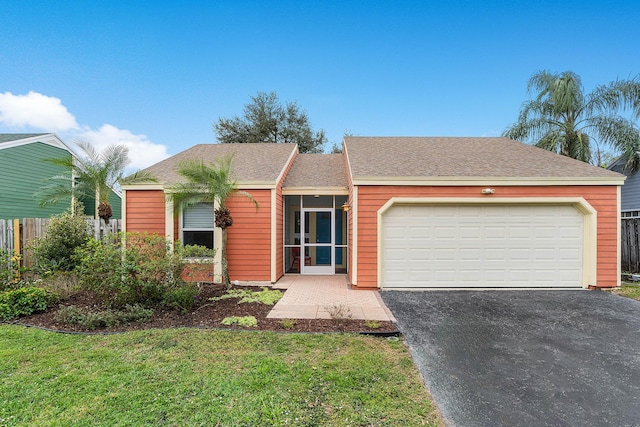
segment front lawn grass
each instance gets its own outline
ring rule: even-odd
[[[636,284],[627,284],[623,283],[621,287],[612,289],[611,292],[618,295],[634,299],[640,301],[640,285]]]
[[[189,329],[139,331],[112,335],[64,335],[13,325],[0,325],[0,426],[114,426],[118,425],[195,426],[436,426],[442,425],[405,347],[401,342],[354,335],[322,334],[279,334],[263,332],[213,331]]]

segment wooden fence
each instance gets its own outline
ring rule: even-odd
[[[640,218],[622,218],[621,223],[621,270],[626,273],[636,274],[640,272]]]
[[[35,240],[44,236],[49,219],[45,218],[24,218],[16,230],[14,220],[0,220],[0,250],[3,250],[16,253],[20,253],[22,257],[22,266],[28,268],[32,267],[34,261],[29,249]],[[94,238],[98,238],[102,235],[122,231],[122,220],[110,220],[109,226],[101,225],[101,220],[87,219],[87,222],[93,231]],[[14,242],[19,242],[19,246],[16,250]]]
[[[14,249],[14,241],[15,237],[14,232],[14,220],[0,220],[0,250],[13,253]]]

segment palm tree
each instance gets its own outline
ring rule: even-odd
[[[52,163],[61,166],[68,170],[67,173],[50,178],[48,184],[43,187],[35,196],[39,201],[40,206],[55,204],[70,197],[74,199],[95,198],[97,204],[98,215],[107,225],[112,214],[112,208],[109,202],[109,196],[112,190],[123,184],[130,184],[156,182],[155,178],[142,170],[124,178],[124,169],[130,162],[128,155],[128,148],[123,145],[112,145],[99,152],[91,145],[82,142],[77,144],[85,154],[85,158],[73,156],[46,160]]]
[[[503,135],[512,139],[532,143],[538,147],[586,162],[594,161],[594,149],[597,153],[596,163],[600,157],[601,151],[606,147],[612,148],[627,159],[627,168],[634,172],[639,167],[638,154],[640,147],[640,133],[634,123],[618,114],[621,109],[631,109],[636,117],[640,117],[640,77],[629,80],[618,80],[606,85],[599,86],[592,92],[585,95],[580,77],[569,70],[559,74],[539,70],[528,81],[528,91],[537,93],[535,99],[526,101],[523,105],[516,123],[504,131]]]
[[[179,206],[183,208],[190,205],[201,203],[217,203],[217,207],[214,212],[214,225],[222,230],[221,262],[222,278],[226,286],[230,285],[226,252],[227,236],[227,228],[233,225],[233,218],[225,203],[233,196],[240,195],[250,199],[258,209],[258,202],[248,193],[237,189],[237,181],[231,178],[231,168],[233,157],[223,157],[210,164],[206,164],[201,160],[189,160],[182,162],[178,165],[178,173],[185,177],[188,182],[175,184],[167,187],[167,191],[171,199]]]

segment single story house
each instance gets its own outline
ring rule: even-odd
[[[212,206],[195,206],[182,210],[173,205],[164,187],[181,180],[175,168],[184,159],[201,159],[206,162],[223,156],[234,155],[232,173],[241,190],[249,192],[259,203],[258,210],[247,198],[234,197],[228,205],[236,221],[228,230],[227,248],[230,280],[275,282],[285,274],[347,274],[353,288],[413,289],[418,288],[563,288],[612,287],[619,285],[620,273],[620,192],[625,176],[506,138],[344,137],[342,154],[300,154],[292,144],[216,144],[195,146],[146,169],[158,178],[158,183],[123,187],[123,215],[125,231],[156,232],[167,236],[171,240],[220,246],[220,231],[214,228]]]
[[[623,218],[640,217],[640,173],[630,173],[625,170],[626,161],[621,157],[613,162],[607,169],[623,174],[627,177],[625,184],[621,190],[621,207],[620,205],[621,215]]]
[[[69,210],[71,206],[71,199],[57,204],[40,207],[34,195],[44,185],[49,178],[69,172],[62,167],[46,161],[48,159],[69,157],[76,156],[72,149],[53,133],[40,133],[36,134],[0,134],[0,219],[6,220],[28,218],[46,218]],[[121,210],[121,197],[117,192],[113,191],[110,196],[114,214],[113,219],[120,219]],[[96,207],[95,198],[82,200],[87,214],[96,218]],[[71,179],[68,186],[72,185]]]

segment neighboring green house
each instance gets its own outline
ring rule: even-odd
[[[71,149],[53,133],[42,133],[40,134],[0,134],[0,219],[29,218],[45,218],[64,212],[70,208],[70,200],[52,206],[40,207],[34,195],[50,177],[66,173],[66,169],[45,161],[49,159],[75,155]],[[121,196],[114,191],[110,199],[113,209],[113,219],[121,219]],[[82,200],[85,204],[85,212],[89,215],[95,217],[95,200]]]

